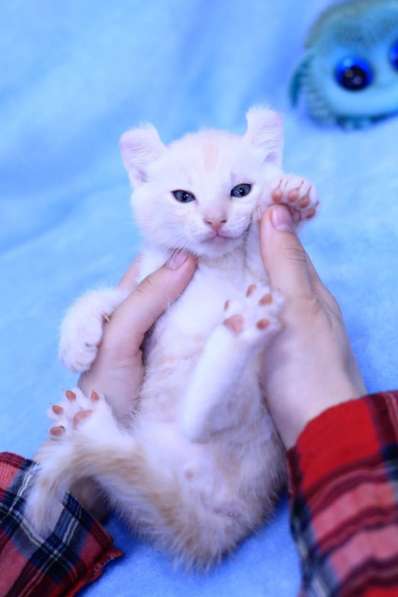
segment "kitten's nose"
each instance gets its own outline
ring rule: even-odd
[[[217,232],[221,229],[222,225],[226,223],[228,219],[210,218],[204,218],[204,222],[209,225],[210,225],[212,229],[216,232]]]

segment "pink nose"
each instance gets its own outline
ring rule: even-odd
[[[213,218],[215,219],[206,218],[208,219],[204,219],[204,222],[210,226],[216,232],[218,232],[221,228],[227,221],[227,219],[221,219],[223,220]]]

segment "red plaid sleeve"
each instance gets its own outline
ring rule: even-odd
[[[289,482],[292,532],[298,547],[302,563],[302,594],[318,596],[348,596],[377,597],[398,595],[398,391],[376,394],[341,404],[329,409],[309,423],[300,436],[295,447],[289,451]]]
[[[34,473],[35,464],[31,461],[11,453],[0,453],[0,596],[5,597],[71,597],[77,594],[79,590],[102,574],[103,568],[110,561],[120,556],[122,552],[115,548],[109,534],[86,512],[81,508],[76,500],[69,494],[65,498],[61,514],[53,533],[44,540],[37,536],[23,515],[23,507],[27,489]]]

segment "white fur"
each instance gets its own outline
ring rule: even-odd
[[[187,136],[165,147],[153,127],[143,127],[126,132],[121,143],[124,162],[135,188],[132,202],[136,220],[145,239],[137,282],[164,263],[173,248],[186,249],[198,256],[198,269],[184,293],[159,320],[145,346],[146,374],[131,429],[119,426],[103,399],[92,406],[93,414],[77,426],[69,412],[62,421],[68,432],[45,447],[40,457],[41,468],[28,504],[28,514],[41,531],[56,523],[56,499],[81,476],[92,474],[131,523],[186,563],[208,566],[230,550],[271,511],[273,500],[285,477],[281,446],[266,409],[257,372],[267,344],[279,328],[280,297],[272,292],[270,303],[260,304],[261,298],[270,293],[259,254],[257,220],[271,200],[274,187],[283,187],[284,199],[304,180],[285,176],[281,170],[282,134],[280,117],[269,110],[256,108],[248,113],[248,129],[243,137],[219,131],[204,131]],[[71,308],[62,327],[61,353],[66,364],[80,370],[88,368],[95,357],[102,332],[104,314],[109,315],[123,299],[119,291],[106,291],[87,295]],[[230,190],[240,183],[251,183],[252,191],[244,198],[231,198]],[[182,204],[171,195],[176,188],[194,193],[197,201]],[[225,221],[220,230],[227,238],[216,237],[209,222]],[[230,317],[242,316],[243,329],[234,329]],[[310,207],[317,201],[307,183],[300,185],[310,197]],[[85,409],[84,397],[79,395],[74,408]],[[247,287],[254,283],[256,288],[246,294]],[[308,207],[295,209],[304,214]],[[269,326],[257,325],[267,319]]]
[[[118,288],[110,288],[88,292],[78,299],[68,310],[62,323],[60,333],[59,357],[66,367],[77,372],[82,372],[89,369],[96,356],[103,333],[103,325],[106,320],[127,296],[127,292]]]

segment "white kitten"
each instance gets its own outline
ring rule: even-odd
[[[39,454],[40,468],[27,505],[27,513],[36,528],[47,532],[56,522],[63,493],[84,476],[93,476],[131,524],[186,564],[207,567],[231,549],[270,514],[275,497],[285,478],[283,451],[267,411],[259,383],[259,368],[266,346],[279,327],[280,297],[269,289],[259,254],[257,222],[266,206],[273,201],[289,203],[297,221],[314,216],[317,203],[313,188],[301,178],[282,174],[282,127],[280,117],[268,109],[255,108],[249,111],[247,132],[242,136],[208,130],[186,136],[166,147],[151,125],[128,131],[121,139],[122,157],[135,190],[132,200],[136,220],[145,239],[138,282],[165,262],[173,249],[186,249],[198,256],[198,268],[188,288],[158,321],[146,345],[146,375],[137,405],[126,405],[126,411],[136,411],[130,427],[116,420],[104,397],[85,398],[78,390],[63,402],[59,422],[67,431],[44,446]],[[102,335],[103,322],[126,297],[120,290],[109,289],[84,295],[68,312],[61,330],[60,354],[66,365],[79,372],[91,367]],[[74,417],[79,411],[88,409],[93,411],[89,417]]]

